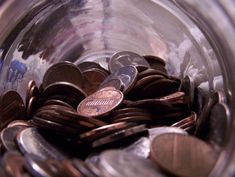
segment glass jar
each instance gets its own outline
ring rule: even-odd
[[[213,91],[220,91],[224,93],[228,109],[227,114],[231,121],[227,136],[216,165],[209,176],[228,177],[235,175],[233,166],[235,159],[235,130],[234,126],[235,84],[233,77],[235,73],[235,43],[235,18],[234,11],[235,3],[231,0],[224,1],[220,0],[197,1],[189,0],[69,0],[0,0],[0,93],[10,89],[17,90],[24,98],[28,81],[33,79],[40,85],[43,76],[48,67],[55,63],[66,60],[77,64],[83,61],[95,61],[106,69],[108,60],[113,53],[124,50],[132,51],[142,55],[146,54],[159,56],[165,59],[169,74],[182,78],[188,74],[195,81],[195,85],[201,88],[208,94]]]

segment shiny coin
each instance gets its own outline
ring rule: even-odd
[[[17,143],[19,147],[19,148],[23,154],[32,154],[39,157],[43,159],[49,159],[47,158],[56,159],[63,159],[65,158],[63,154],[61,153],[50,144],[39,132],[36,128],[26,128],[18,134],[17,139]]]
[[[0,136],[3,148],[7,151],[18,151],[18,147],[16,143],[16,137],[19,133],[20,132],[27,127],[24,126],[16,126],[12,127],[4,128],[1,132]]]
[[[131,66],[125,66],[119,69],[115,72],[111,74],[101,83],[100,88],[105,88],[103,87],[108,85],[106,84],[110,82],[110,80],[119,80],[121,81],[123,86],[124,86],[123,91],[124,94],[128,92],[133,87],[135,83],[137,78],[138,72],[136,68],[137,67]],[[118,89],[117,87],[116,89]]]
[[[0,118],[0,129],[4,128],[8,123],[16,119],[26,119],[25,110],[25,106],[23,101],[21,97],[17,92],[13,91],[8,91],[1,96],[0,105],[0,109],[1,113]]]
[[[77,66],[72,63],[68,62],[60,62],[62,63],[58,63],[51,66],[44,75],[43,79],[42,86],[44,89],[50,85],[56,82],[68,82],[75,85],[76,86],[81,88],[83,84],[84,79],[81,72]]]
[[[99,90],[91,95],[87,97],[78,105],[77,110],[78,113],[86,117],[96,117],[107,114],[108,113],[117,107],[121,104],[123,99],[123,95],[122,92],[113,88],[108,88],[110,89],[103,89]]]
[[[32,154],[26,154],[25,157],[25,163],[26,168],[30,173],[31,174],[36,177],[62,177],[61,172],[60,170],[56,168],[56,166],[52,164],[49,160],[44,160],[37,156]]]
[[[172,174],[177,176],[184,177],[197,177],[201,176],[204,177],[208,175],[210,171],[214,166],[217,159],[217,155],[212,147],[201,140],[194,137],[178,134],[168,133],[170,134],[164,134],[157,137],[152,141],[151,148],[151,159],[158,165],[163,169]]]
[[[92,143],[92,147],[95,148],[100,147],[106,145],[110,145],[114,143],[116,143],[120,141],[125,141],[129,138],[133,139],[133,137],[142,135],[146,133],[147,131],[146,126],[144,125],[139,125],[137,126],[136,126],[122,130],[118,131],[114,133],[104,137],[97,140]]]
[[[100,159],[100,164],[99,162],[100,167],[103,170],[111,176],[118,177],[141,177],[145,176],[152,177],[167,177],[156,167],[155,167],[153,163],[149,160],[138,156],[128,152],[115,150],[110,150],[102,153]]]
[[[29,177],[29,173],[28,175],[25,169],[25,162],[24,157],[20,154],[16,152],[8,152],[6,153],[5,153],[3,158],[2,161],[3,166],[7,174],[11,177]]]
[[[141,56],[133,52],[126,51],[122,51],[117,53],[112,56],[109,62],[109,69],[112,74],[121,68],[125,66],[131,65],[136,67],[139,70],[137,71],[142,71],[150,67],[149,63]]]
[[[149,137],[151,141],[156,137],[163,134],[170,133],[177,133],[187,135],[189,134],[184,130],[180,128],[175,127],[163,126],[164,127],[160,127],[152,128],[148,130],[149,132]]]
[[[67,175],[70,177],[83,177],[83,176],[80,171],[77,170],[72,163],[72,161],[68,160],[64,160],[61,162],[59,162],[63,168],[63,170],[66,174]]]

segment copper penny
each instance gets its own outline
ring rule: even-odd
[[[147,69],[139,73],[138,77],[138,81],[139,80],[147,76],[154,75],[160,75],[165,77],[166,78],[170,78],[167,74],[161,71],[153,69],[149,68],[151,69]]]
[[[181,134],[169,133],[158,136],[152,141],[151,146],[151,159],[158,165],[163,169],[172,174],[177,176],[184,177],[206,177],[209,173],[215,164],[218,156],[215,150],[208,144],[199,139],[192,136],[183,135]]]
[[[107,89],[103,89],[99,90],[91,95],[87,97],[79,104],[77,108],[77,112],[82,115],[88,117],[96,117],[104,115],[110,112],[120,105],[122,103],[123,99],[123,93],[120,91],[113,88],[109,88]]]

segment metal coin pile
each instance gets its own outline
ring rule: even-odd
[[[83,62],[77,65],[69,62],[62,62],[52,65],[46,72],[40,85],[31,80],[28,84],[26,97],[24,101],[16,91],[8,91],[2,94],[0,100],[1,154],[0,177],[63,177],[67,176],[76,177],[136,177],[149,176],[164,177],[168,176],[189,177],[207,176],[215,164],[221,147],[226,136],[229,123],[228,109],[222,92],[216,92],[206,97],[201,89],[195,87],[192,79],[188,76],[182,79],[169,75],[165,67],[166,63],[163,59],[155,56],[141,56],[135,53],[127,51],[115,53],[109,60],[108,71],[95,62]]]

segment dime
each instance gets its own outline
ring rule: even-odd
[[[154,69],[162,72],[167,73],[167,70],[165,68],[165,62],[164,60],[160,58],[155,56],[147,55],[148,56],[144,56],[144,57],[150,65],[152,69]]]
[[[174,175],[184,177],[192,177],[207,176],[215,164],[217,158],[217,154],[215,150],[208,144],[197,138],[190,136],[180,134],[168,133],[170,134],[165,134],[158,136],[152,141],[151,148],[151,159],[164,170]]]
[[[139,156],[133,154],[128,152],[117,150],[110,150],[102,153],[100,158],[100,162],[99,164],[103,171],[107,172],[110,176],[119,177],[144,177],[142,176],[154,177],[158,176],[159,177],[167,177],[156,167],[155,167],[153,163],[149,160]]]
[[[42,86],[44,89],[50,85],[56,82],[68,82],[75,85],[76,86],[81,88],[83,84],[84,79],[82,74],[78,67],[72,63],[68,62],[61,62],[51,66],[44,75],[43,79]]]
[[[154,138],[160,135],[168,133],[177,133],[187,135],[189,134],[184,130],[180,128],[175,127],[163,126],[161,127],[152,128],[148,130],[149,132],[149,137],[151,141],[152,142]]]
[[[131,65],[136,67],[139,70],[137,71],[142,71],[150,67],[149,63],[141,56],[133,52],[126,51],[122,51],[117,53],[112,56],[109,62],[109,69],[111,73],[112,73],[125,66]]]
[[[105,88],[103,87],[112,80],[120,80],[124,88],[122,90],[124,94],[131,90],[135,83],[137,78],[138,72],[136,68],[137,67],[131,66],[125,66],[123,67],[118,69],[116,72],[112,73],[101,83],[100,88]]]
[[[110,112],[121,104],[123,99],[123,95],[122,92],[113,88],[108,88],[110,89],[103,89],[99,90],[91,95],[87,97],[78,105],[77,110],[78,113],[86,117],[96,117],[104,115]]]
[[[27,154],[31,154],[39,157],[43,159],[49,159],[47,158],[56,159],[63,159],[65,158],[64,155],[55,148],[44,138],[42,136],[38,131],[36,128],[26,128],[19,133],[17,137],[17,143],[21,152],[26,155]]]

